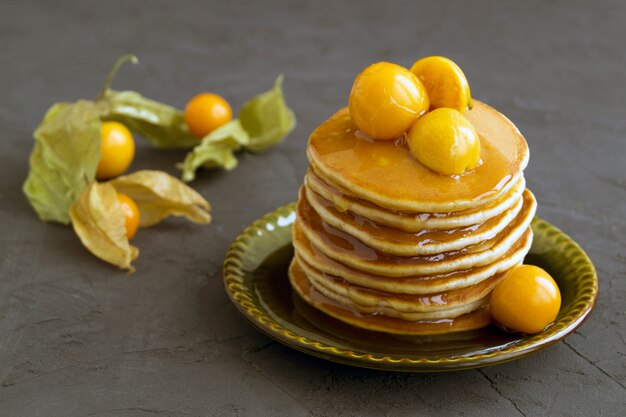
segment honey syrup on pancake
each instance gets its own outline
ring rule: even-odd
[[[288,275],[288,267],[293,257],[292,245],[285,245],[268,256],[258,267],[251,271],[255,289],[267,304],[272,305],[273,311],[280,319],[309,331],[324,335],[338,343],[356,344],[372,350],[382,349],[386,352],[410,352],[422,354],[437,354],[452,348],[459,350],[474,351],[477,347],[486,349],[493,346],[497,346],[516,340],[512,333],[498,331],[495,326],[482,327],[476,330],[432,335],[408,335],[371,330],[356,326],[331,316],[304,300],[297,291],[293,291]],[[320,297],[319,302],[331,303],[331,300]],[[337,304],[337,308],[346,308]]]
[[[306,263],[312,265],[330,275],[339,276],[349,282],[372,289],[378,289],[382,291],[397,293],[415,294],[432,293],[460,288],[477,283],[497,273],[508,269],[521,261],[528,249],[532,239],[531,234],[527,233],[520,239],[500,258],[493,263],[431,275],[422,275],[390,278],[382,275],[377,275],[357,270],[335,260],[327,256],[310,242],[304,234],[296,227],[293,240],[297,258]]]
[[[411,294],[391,293],[361,286],[351,283],[341,278],[320,271],[315,268],[296,256],[296,261],[299,265],[306,275],[316,274],[331,287],[336,286],[342,287],[349,293],[352,291],[366,295],[373,299],[389,301],[394,300],[402,301],[407,304],[427,306],[436,306],[442,308],[449,306],[462,304],[469,299],[475,300],[483,297],[503,278],[507,271],[495,274],[477,284],[464,288],[449,290],[441,292],[418,294]]]
[[[481,151],[482,164],[466,174],[453,177],[438,174],[418,162],[405,146],[400,146],[393,141],[365,140],[359,136],[347,109],[342,109],[312,133],[307,150],[311,164],[325,176],[345,187],[350,187],[350,191],[381,206],[394,210],[402,210],[416,204],[432,205],[448,208],[440,212],[454,211],[480,205],[496,197],[519,176],[527,161],[527,150],[525,142],[515,127],[503,116],[487,105],[477,102],[473,110],[465,115],[475,126],[481,138]],[[424,210],[431,213],[437,210]]]
[[[391,255],[380,252],[364,244],[354,237],[331,226],[322,220],[312,207],[308,204],[305,196],[298,201],[297,212],[297,216],[322,239],[330,246],[339,253],[352,252],[357,258],[381,264],[396,264],[400,265],[410,263],[426,263],[439,262],[445,259],[453,259],[467,253],[481,252],[494,245],[497,240],[499,235],[492,239],[482,242],[478,244],[453,251],[432,255],[405,257]],[[502,231],[500,236],[506,236],[508,231],[518,226],[518,222],[523,219],[523,214],[521,218],[517,218]],[[528,206],[523,210],[531,210]]]
[[[361,313],[351,305],[337,302],[324,295],[313,287],[296,262],[292,262],[289,269],[289,275],[292,286],[297,293],[308,302],[317,308],[333,317],[356,326],[375,331],[383,331],[389,333],[421,335],[436,334],[444,334],[452,331],[471,330],[486,326],[492,321],[487,306],[455,318],[444,318],[409,321],[377,314]]]
[[[305,176],[304,187],[308,194],[312,192],[331,203],[334,207],[334,211],[351,215],[357,215],[374,223],[409,233],[423,233],[427,230],[446,230],[459,229],[484,223],[508,210],[518,202],[525,188],[525,180],[521,175],[511,189],[492,201],[480,207],[461,211],[440,213],[418,212],[412,213],[404,211],[385,209],[370,202],[353,196],[345,189],[326,179],[322,179],[314,167],[310,167]]]
[[[512,211],[506,211],[479,224],[445,230],[433,230],[423,229],[419,232],[409,233],[387,226],[379,224],[365,217],[350,211],[339,211],[333,203],[312,191],[303,188],[300,193],[300,199],[305,199],[315,208],[316,204],[322,207],[342,223],[358,225],[364,233],[388,242],[409,245],[420,248],[430,244],[439,243],[447,243],[492,230],[500,231],[506,226],[502,220],[518,213],[522,207],[523,199],[520,199]]]

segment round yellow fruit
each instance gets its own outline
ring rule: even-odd
[[[117,195],[125,220],[125,224],[126,236],[128,240],[132,239],[136,233],[139,226],[140,221],[140,217],[138,207],[133,199],[126,195],[127,194],[119,193]]]
[[[479,137],[472,123],[458,111],[450,108],[441,108],[430,112],[419,118],[409,130],[407,139],[409,148],[413,155],[423,164],[434,171],[446,175],[459,175],[474,168],[479,164],[481,149]]]
[[[203,93],[192,98],[187,104],[184,111],[184,118],[190,132],[194,136],[201,138],[228,122],[232,119],[232,109],[226,100],[218,95],[210,93]]]
[[[455,109],[463,113],[471,106],[471,96],[469,84],[463,72],[459,66],[450,59],[440,56],[429,56],[421,59],[415,62],[411,68],[411,72],[415,74],[424,85],[428,93],[430,101],[430,110],[445,107]]]
[[[96,176],[97,180],[106,180],[123,174],[128,168],[133,161],[135,150],[135,144],[131,132],[123,124],[113,121],[107,121],[102,123],[101,128],[101,158],[97,167]]]
[[[510,270],[506,277],[493,290],[490,301],[491,314],[496,321],[507,328],[529,334],[541,332],[545,327],[556,319],[561,305],[561,297],[559,289],[552,277],[544,269],[531,265],[520,265]]]
[[[374,139],[393,139],[403,135],[418,117],[425,113],[429,107],[429,99],[424,86],[416,76],[405,68],[395,64],[384,62],[380,62],[371,65],[361,72],[355,79],[349,98],[349,106],[351,117],[359,129]]]

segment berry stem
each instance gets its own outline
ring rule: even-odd
[[[131,54],[127,54],[117,59],[117,60],[112,67],[108,74],[106,78],[103,86],[97,98],[98,100],[104,98],[106,94],[109,89],[112,82],[120,67],[125,63],[129,61],[136,65],[139,62],[137,57]]]

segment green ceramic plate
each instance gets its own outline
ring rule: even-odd
[[[267,214],[245,229],[237,238],[226,255],[224,266],[224,281],[227,293],[235,305],[254,326],[276,340],[300,351],[332,361],[363,367],[399,371],[445,371],[487,366],[517,359],[552,345],[580,326],[593,309],[598,291],[597,277],[592,263],[582,249],[568,236],[544,220],[535,217],[532,226],[535,234],[533,246],[525,262],[543,267],[555,278],[562,295],[562,307],[556,321],[540,334],[527,336],[505,332],[494,326],[475,331],[447,335],[424,337],[400,337],[358,329],[336,320],[312,308],[291,291],[287,276],[287,268],[293,254],[291,243],[291,226],[295,218],[294,202]]]

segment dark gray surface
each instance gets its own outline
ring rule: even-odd
[[[626,415],[626,166],[626,47],[626,7],[624,2],[553,1],[512,3],[473,1],[458,5],[411,1],[391,7],[379,2],[249,2],[166,2],[110,1],[95,3],[4,1],[0,4],[0,126],[0,416],[12,416],[374,416],[445,415],[488,416],[609,416]],[[228,300],[221,286],[220,263],[230,242],[250,221],[293,199],[306,168],[305,145],[309,132],[345,102],[355,73],[371,62],[385,59],[409,66],[416,58],[431,54],[448,55],[460,64],[469,78],[474,96],[496,106],[516,123],[532,147],[527,183],[539,199],[539,214],[572,235],[595,261],[601,280],[601,295],[595,312],[578,332],[548,350],[519,361],[490,368],[447,374],[396,374],[351,368],[312,358],[271,342],[245,322]],[[248,97],[268,88],[278,73],[286,74],[285,93],[300,122],[287,141],[262,156],[243,155],[235,172],[202,173],[193,184],[214,206],[214,223],[205,228],[174,220],[139,233],[134,243],[142,250],[132,278],[88,254],[70,228],[39,222],[20,192],[32,143],[31,133],[51,102],[95,96],[111,62],[126,51],[137,54],[142,64],[124,68],[114,84],[181,107],[190,96],[206,89],[224,94],[236,108]],[[141,142],[134,168],[159,168],[171,171],[183,153],[155,151]]]

